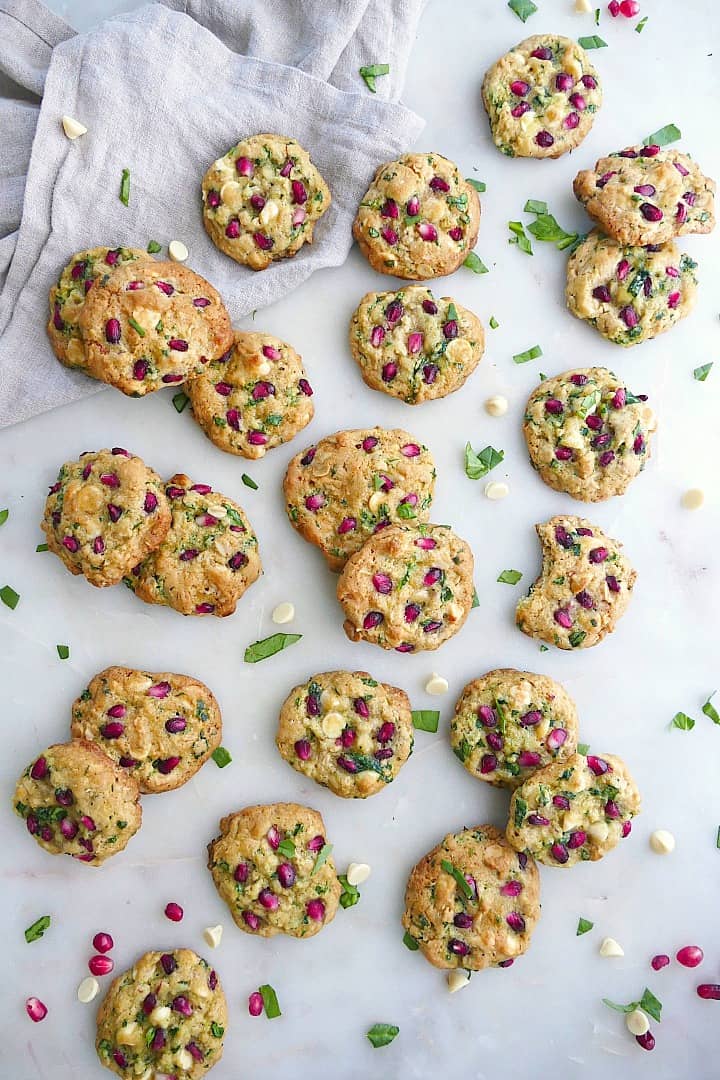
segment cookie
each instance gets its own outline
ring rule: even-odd
[[[556,158],[578,146],[589,133],[603,98],[598,73],[584,49],[571,39],[556,34],[541,34],[527,38],[498,60],[486,73],[482,88],[483,100],[489,119],[493,141],[501,152],[511,157]]]
[[[404,653],[436,649],[461,629],[473,604],[473,556],[470,547],[447,526],[428,524],[415,526],[393,525],[373,536],[348,561],[338,581],[337,595],[345,615],[344,630],[350,640],[368,642]]]
[[[402,429],[373,428],[336,432],[291,459],[284,480],[286,509],[290,522],[307,541],[320,548],[331,569],[340,570],[352,554],[359,550],[367,538],[400,521],[426,521],[429,514],[436,473],[433,459],[426,446]]]
[[[364,296],[352,318],[350,328],[350,350],[367,385],[411,404],[444,397],[460,388],[478,365],[484,350],[484,330],[478,317],[448,296],[436,301],[430,289],[420,286],[409,286],[397,292],[369,293]]]
[[[496,828],[488,824],[448,835],[413,868],[407,884],[402,924],[409,935],[415,940],[426,959],[436,967],[446,969],[462,968],[473,971],[493,966],[508,966],[527,950],[540,914],[540,883],[538,870],[532,859],[515,851]]]
[[[165,487],[172,518],[170,529],[161,545],[143,562],[136,566],[123,580],[145,602],[168,606],[185,615],[231,615],[246,589],[256,581],[262,570],[257,539],[243,510],[238,504],[204,484],[194,484],[185,474],[175,474]]]
[[[147,952],[137,960],[133,967],[113,980],[98,1010],[96,1048],[100,1063],[121,1077],[142,1080],[171,1075],[176,1080],[199,1080],[222,1058],[224,1033],[228,1022],[226,1000],[217,974],[207,962],[190,949],[180,948],[170,952]]]
[[[123,247],[112,249],[105,247],[98,247],[76,253],[62,271],[56,284],[51,287],[49,296],[50,314],[47,330],[53,350],[60,361],[70,368],[85,369],[85,356],[79,321],[86,297],[91,288],[98,283],[105,284],[114,269],[138,260],[148,260],[149,256],[142,250]]]
[[[709,233],[715,226],[714,205],[715,183],[703,173],[691,157],[675,149],[661,149],[656,143],[651,145],[631,147],[598,160],[593,169],[580,171],[573,182],[574,193],[589,214],[605,233],[624,245],[633,246],[664,243],[676,237],[692,233]]]
[[[360,249],[376,271],[404,279],[422,280],[450,274],[462,264],[477,241],[481,209],[477,192],[462,176],[454,163],[438,154],[409,153],[379,167],[371,184],[360,204],[353,226],[353,235]]]
[[[344,798],[365,798],[378,792],[395,779],[413,750],[413,726],[410,703],[406,693],[394,686],[378,682],[365,671],[332,671],[315,675],[306,682],[293,688],[282,706],[276,740],[281,756],[295,769]]]
[[[317,811],[292,803],[252,806],[227,816],[220,821],[220,835],[208,845],[208,866],[220,896],[227,904],[233,919],[240,929],[265,938],[281,933],[300,938],[313,936],[335,917],[342,887],[337,878],[330,845],[326,843],[324,821]]]
[[[232,345],[233,333],[227,311],[219,294],[207,281],[190,269],[177,263],[153,261],[129,265],[114,270],[105,283],[97,283],[88,295],[79,316],[79,326],[84,345],[88,373],[131,396],[138,397],[167,386],[183,383],[192,376],[201,374],[208,362],[224,354]]]
[[[517,605],[515,622],[524,633],[564,649],[587,648],[597,644],[613,629],[628,606],[637,575],[627,558],[621,553],[621,544],[584,519],[569,515],[559,515],[535,527],[542,549],[543,571]]]
[[[290,345],[266,333],[236,331],[232,350],[225,356],[207,366],[203,374],[188,383],[187,390],[195,418],[211,441],[223,451],[252,459],[259,459],[270,449],[289,441],[312,420],[314,410],[312,399],[313,391],[304,371],[301,358]]]
[[[254,270],[263,270],[279,259],[294,256],[305,243],[312,243],[315,224],[332,203],[329,189],[304,148],[291,138],[270,134],[258,134],[244,139],[211,165],[202,180],[203,220],[206,231],[220,251]]]
[[[567,267],[566,302],[571,312],[597,329],[602,336],[619,345],[630,346],[654,337],[668,330],[691,311],[696,300],[697,280],[695,273],[697,263],[671,243],[649,247],[626,247],[594,229],[579,245],[570,257]]]
[[[549,765],[533,774],[512,795],[506,838],[517,851],[524,852],[548,866],[571,866],[581,861],[596,861],[613,849],[631,830],[631,819],[640,811],[640,794],[623,760],[612,755],[594,756],[575,753],[568,760]]]
[[[82,454],[78,461],[66,462],[60,469],[57,480],[49,489],[42,526],[50,550],[56,554],[73,574],[83,574],[90,583],[99,587],[117,584],[139,562],[162,542],[170,526],[170,511],[160,477],[139,458],[120,447]]]
[[[653,412],[647,404],[647,395],[635,395],[607,368],[576,368],[545,380],[532,392],[525,409],[523,430],[532,464],[546,484],[579,500],[593,502],[623,494],[633,479],[643,470],[650,455],[650,438],[657,425]]]
[[[124,848],[140,827],[142,815],[137,782],[94,744],[84,739],[74,739],[69,743],[51,745],[25,769],[16,786],[13,801],[16,813],[25,820],[27,830],[44,850],[53,855],[66,854],[96,867]]]
[[[472,775],[496,785],[515,788],[540,768],[554,762],[563,762],[576,751],[578,732],[576,705],[561,685],[547,676],[510,669],[496,669],[469,683],[464,689],[456,705],[450,729],[450,740],[453,751]]]
[[[222,720],[218,704],[209,688],[195,678],[166,672],[154,673],[123,667],[109,667],[97,674],[73,704],[71,730],[72,738],[85,739],[96,744],[136,780],[142,793],[157,793],[173,790],[183,785],[196,773],[221,742]]]

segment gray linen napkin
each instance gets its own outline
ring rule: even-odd
[[[190,250],[189,264],[219,288],[234,321],[284,295],[318,268],[342,264],[351,246],[351,221],[376,166],[408,148],[422,131],[423,121],[397,102],[424,0],[168,0],[110,20],[87,34],[77,35],[36,0],[0,0],[0,289],[0,427],[99,391],[102,385],[57,363],[45,334],[48,290],[73,251],[98,245],[146,247],[148,241],[182,240]],[[314,245],[258,274],[223,256],[208,239],[201,221],[200,182],[205,169],[243,135],[265,131],[291,135],[307,148],[331,189],[333,203],[316,228]],[[369,94],[357,72],[361,64],[389,62],[391,74],[377,81],[377,95]],[[60,121],[65,113],[86,124],[89,133],[73,142],[65,139]],[[122,169],[131,170],[129,207],[118,200]]]

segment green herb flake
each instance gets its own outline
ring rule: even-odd
[[[517,364],[521,364],[538,358],[543,355],[542,348],[538,345],[536,345],[521,353],[513,355],[513,362]]]
[[[494,316],[490,316],[489,325],[491,329],[497,329],[500,324]]]
[[[601,9],[599,7],[595,9],[594,16],[595,25],[599,27],[600,21],[600,13]]]
[[[263,999],[264,1009],[266,1015],[268,1019],[273,1019],[282,1016],[278,1000],[277,995],[273,987],[268,984],[265,984],[259,987],[259,991]]]
[[[497,578],[497,582],[513,585],[517,584],[522,578],[522,572],[511,569],[503,571]]]
[[[490,445],[476,453],[468,441],[465,448],[465,475],[473,481],[481,478],[504,460],[504,451],[495,449]]]
[[[508,0],[508,6],[524,24],[532,14],[538,10],[537,5],[530,0]]]
[[[453,877],[467,899],[472,899],[473,895],[473,890],[465,878],[464,874],[450,862],[447,860],[441,860],[441,869]]]
[[[43,937],[45,931],[50,927],[51,919],[50,915],[44,915],[38,919],[24,931],[25,940],[28,944]]]
[[[120,200],[126,207],[129,205],[130,189],[130,170],[126,168],[122,170],[121,181],[119,195]]]
[[[161,251],[161,245],[157,242],[151,239],[148,244],[146,249],[147,253],[151,254],[155,254]]]
[[[486,185],[484,182],[476,180],[472,178],[466,178],[466,182],[472,186],[477,192],[482,193],[486,192]]]
[[[713,366],[714,361],[693,369],[693,376],[696,381],[704,382],[707,378]]]
[[[593,929],[594,925],[593,922],[582,917],[580,917],[578,921],[576,932],[576,936],[581,936]]]
[[[374,1048],[379,1048],[390,1044],[395,1039],[399,1032],[399,1026],[382,1023],[377,1023],[372,1026],[367,1033],[366,1036]]]
[[[213,1020],[210,1026],[211,1034],[216,1038],[221,1038],[224,1034],[224,1027]]]
[[[258,484],[248,474],[244,473],[241,476],[242,483],[247,487],[253,490],[258,490]]]
[[[376,93],[376,87],[375,78],[386,75],[390,72],[390,65],[386,64],[376,64],[364,66],[359,69],[359,73],[365,82],[366,85],[372,93]]]
[[[717,830],[716,841],[716,847],[719,851],[720,849],[720,825],[719,825]]]
[[[720,715],[715,707],[712,703],[712,699],[716,692],[714,690],[709,696],[706,702],[702,707],[702,711],[704,715],[711,719],[714,724],[720,725]]]
[[[476,588],[474,588],[473,592],[473,596],[472,600],[471,609],[480,607],[480,603]]]
[[[631,1002],[626,1005],[615,1003],[606,998],[602,998],[602,1002],[608,1007],[616,1011],[626,1014],[634,1011],[639,1006],[639,1002]]]
[[[145,329],[131,316],[129,316],[128,321],[129,323],[140,337],[143,338],[145,337],[146,333]]]
[[[674,124],[671,123],[654,132],[643,139],[643,145],[655,145],[664,146],[679,140],[682,136],[680,129]]]
[[[433,733],[438,732],[439,718],[440,714],[439,710],[412,710],[412,721],[415,729]]]
[[[411,951],[419,951],[419,945],[417,941],[407,930],[403,936],[403,944]]]
[[[294,840],[287,838],[280,841],[277,849],[279,853],[285,857],[290,858],[294,857],[296,852]]]
[[[0,599],[6,606],[12,610],[16,608],[20,598],[20,596],[10,585],[5,585],[0,590]]]
[[[636,33],[642,33],[643,30],[648,20],[649,16],[646,16],[639,20],[634,29]]]
[[[9,509],[4,509],[0,510],[0,526],[4,525],[8,518],[9,514]]]
[[[541,213],[537,212],[536,220],[528,225],[528,230],[538,241],[554,243],[559,250],[564,250],[577,242],[579,238],[578,233],[568,233],[561,227],[554,216],[546,211]]]
[[[523,252],[531,256],[534,255],[530,241],[525,232],[522,222],[516,221],[508,221],[508,227],[513,235],[508,239],[508,243],[517,245]]]
[[[232,762],[232,758],[230,752],[225,747],[221,746],[214,750],[212,757],[217,766],[222,769]]]
[[[602,38],[597,35],[590,35],[592,36],[580,37],[578,40],[579,45],[583,48],[587,50],[597,49],[607,47],[607,43]]]
[[[361,895],[359,889],[355,886],[350,884],[345,875],[338,875],[338,879],[342,887],[342,892],[339,899],[340,905],[345,909],[352,907],[359,903]]]
[[[244,654],[244,661],[248,663],[255,663],[264,660],[289,647],[301,639],[302,635],[298,634],[276,633],[264,639],[259,640],[247,647]]]
[[[58,657],[62,660],[67,660],[70,655],[70,646],[62,644],[57,644],[56,646]]]
[[[528,199],[524,207],[524,212],[539,215],[548,213],[548,205],[543,201],[531,199]]]
[[[689,731],[693,729],[695,725],[695,720],[683,712],[680,711],[675,714],[670,725],[681,730]]]
[[[577,747],[577,752],[582,755],[586,756],[589,750],[589,744],[585,743],[579,743]]]
[[[332,844],[325,843],[319,852],[315,861],[311,874],[311,876],[315,875],[325,863],[332,852],[333,848]]]
[[[654,1019],[657,1023],[661,1022],[661,1017],[662,1005],[658,998],[646,987],[639,1004],[641,1009]]]
[[[37,545],[36,549],[36,553],[44,552],[49,550],[47,543],[42,543]]]
[[[177,413],[182,413],[187,406],[190,400],[188,396],[182,391],[178,391],[172,398],[172,403]]]
[[[545,644],[541,644],[539,648],[540,652],[544,652],[549,651],[549,647]]]
[[[489,270],[478,256],[474,252],[470,252],[462,264],[476,274],[485,274],[489,272]]]

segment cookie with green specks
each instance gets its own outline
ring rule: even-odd
[[[252,459],[259,459],[270,449],[289,441],[312,420],[314,410],[312,399],[313,391],[303,367],[301,358],[290,345],[269,334],[257,332],[236,331],[233,347],[228,354],[209,364],[202,374],[188,383],[187,390],[194,416],[210,440],[223,451]]]
[[[402,925],[430,963],[439,968],[475,971],[494,966],[506,967],[527,950],[540,914],[540,878],[533,859],[514,850],[497,829],[488,824],[448,835],[413,868],[407,884]]]
[[[583,755],[576,753],[564,762],[556,762],[537,771],[513,792],[506,835],[513,848],[529,855],[548,866],[572,866],[581,861],[595,861],[603,857],[631,832],[631,820],[640,810],[640,797],[637,787],[624,762],[613,755]]]
[[[457,702],[450,729],[450,740],[453,751],[472,775],[496,785],[515,788],[539,768],[557,761],[562,762],[576,751],[578,732],[577,707],[562,686],[547,676],[511,669],[496,669],[467,684]]]
[[[395,160],[380,166],[358,209],[353,226],[353,235],[360,249],[376,271],[400,278],[422,280],[450,274],[462,264],[477,241],[481,210],[478,194],[469,182],[462,177],[455,163],[436,153],[408,153]]]
[[[294,768],[344,798],[365,798],[378,792],[394,780],[412,752],[413,744],[413,726],[410,703],[406,693],[394,686],[378,682],[365,671],[331,671],[312,676],[308,681],[293,688],[282,706],[276,740],[281,756]]]
[[[123,247],[114,248],[98,247],[76,253],[63,269],[57,282],[49,291],[50,317],[47,330],[53,350],[60,361],[70,368],[84,369],[86,362],[79,322],[87,294],[97,284],[105,284],[113,270],[128,263],[150,258],[143,250]]]
[[[566,303],[572,313],[596,328],[603,337],[621,346],[630,346],[664,333],[690,313],[695,303],[697,289],[696,262],[670,242],[648,247],[626,247],[594,229],[578,246],[569,259],[567,269]]]
[[[82,862],[98,866],[124,848],[140,827],[142,816],[139,787],[134,779],[94,743],[83,739],[73,739],[69,743],[51,745],[25,769],[16,786],[13,801],[16,813],[24,819],[28,831],[42,848],[50,854],[67,854]]]
[[[160,477],[139,458],[119,447],[81,454],[80,460],[67,462],[60,469],[57,480],[49,489],[42,526],[50,550],[57,555],[71,573],[84,575],[91,584],[101,587],[117,584],[131,569],[162,542],[170,526],[170,510]]]
[[[429,515],[436,473],[433,459],[427,447],[403,429],[372,428],[337,432],[297,455],[290,461],[284,480],[286,511],[291,524],[307,541],[320,549],[331,569],[340,571],[350,556],[359,549],[367,538],[400,521],[425,521]]]
[[[350,641],[364,641],[403,653],[436,649],[462,628],[473,603],[473,554],[468,544],[445,525],[422,524],[417,526],[393,525],[372,536],[348,561],[338,581],[337,595],[345,615],[344,630]]]
[[[351,352],[367,385],[411,404],[444,397],[460,388],[478,365],[484,350],[484,330],[478,317],[449,297],[435,299],[430,289],[422,286],[409,286],[397,292],[367,293],[351,318],[350,343]]]
[[[532,464],[546,484],[555,490],[565,492],[578,500],[594,502],[623,494],[634,478],[643,470],[650,455],[650,438],[656,427],[655,415],[647,403],[647,395],[634,395],[608,368],[577,368],[545,380],[532,392],[525,409],[523,430]]]
[[[272,937],[280,933],[299,938],[312,937],[334,918],[342,889],[331,854],[332,846],[326,842],[324,821],[317,811],[292,803],[248,807],[225,817],[220,821],[220,835],[208,845],[208,866],[219,894],[228,906],[233,919],[241,930],[263,937]]]
[[[130,263],[116,269],[104,283],[98,281],[88,294],[79,316],[79,324],[89,374],[131,396],[138,397],[170,385],[176,385],[202,373],[208,362],[226,353],[234,341],[228,313],[218,292],[204,278],[179,263],[149,260],[142,263]]]
[[[176,1080],[200,1080],[222,1057],[224,1035],[228,1020],[226,1001],[217,973],[207,962],[190,949],[180,948],[169,952],[151,951],[141,956],[131,968],[115,978],[108,989],[97,1013],[96,1050],[101,1064],[121,1077],[148,1080],[162,1076],[172,1076]]]
[[[562,649],[588,648],[599,643],[612,630],[628,606],[637,575],[627,558],[621,552],[622,545],[585,519],[569,515],[559,515],[535,527],[542,549],[542,571],[526,595],[517,603],[516,623],[525,634],[553,644]]]
[[[217,701],[207,686],[193,677],[165,672],[155,673],[117,666],[107,668],[96,675],[72,706],[71,735],[95,743],[137,781],[142,793],[158,793],[173,790],[183,785],[195,774],[220,744],[222,733],[222,719]]]
[[[204,226],[214,244],[228,256],[254,270],[264,270],[275,261],[295,255],[305,243],[312,243],[315,224],[331,205],[330,191],[306,150],[292,138],[271,134],[257,134],[244,139],[211,165],[202,180],[203,218]]]
[[[482,93],[494,144],[509,157],[556,158],[578,146],[589,133],[603,98],[598,73],[584,49],[575,41],[554,33],[530,36],[515,46],[488,70],[483,81]]]
[[[672,148],[662,149],[656,143],[628,148],[599,159],[593,169],[580,171],[573,182],[574,193],[588,213],[605,233],[624,245],[662,244],[679,236],[694,233],[708,233],[714,229],[714,197],[716,186],[713,180],[705,176],[690,156]]]
[[[214,615],[222,617],[231,615],[243,594],[258,578],[262,569],[257,539],[243,510],[238,504],[204,484],[193,483],[186,474],[175,474],[165,487],[172,517],[170,529],[160,546],[143,562],[136,566],[124,580],[137,596],[148,603],[166,605],[185,615]]]

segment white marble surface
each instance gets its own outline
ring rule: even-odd
[[[710,175],[720,175],[720,151],[715,138],[720,18],[714,0],[642,3],[650,18],[643,35],[603,14],[600,30],[610,47],[596,54],[606,99],[590,137],[579,151],[552,164],[506,160],[492,148],[478,94],[482,73],[525,30],[500,0],[434,1],[424,15],[404,99],[429,122],[421,145],[448,155],[487,184],[478,250],[492,272],[479,278],[464,270],[439,285],[501,327],[489,332],[486,359],[461,394],[414,410],[365,388],[348,354],[345,327],[358,298],[366,289],[388,287],[355,252],[341,270],[320,274],[273,309],[257,313],[257,325],[290,339],[303,354],[316,391],[317,415],[310,432],[255,466],[219,453],[164,394],[135,403],[112,391],[0,434],[3,504],[11,510],[0,535],[1,577],[22,595],[15,612],[0,608],[5,736],[0,764],[3,838],[0,865],[6,972],[0,1021],[0,1073],[9,1080],[71,1080],[101,1075],[92,1047],[95,1009],[74,999],[97,929],[112,931],[118,972],[147,948],[185,944],[203,951],[202,927],[222,921],[226,937],[213,957],[228,994],[231,1015],[224,1058],[212,1080],[270,1077],[315,1078],[536,1077],[708,1078],[717,1075],[719,1005],[696,998],[696,983],[720,980],[720,939],[717,916],[720,732],[699,710],[717,683],[720,574],[717,563],[720,353],[717,295],[720,261],[716,237],[691,238],[682,245],[698,260],[701,288],[696,313],[658,341],[620,352],[563,310],[564,255],[540,243],[532,260],[506,244],[506,220],[520,217],[526,197],[545,199],[565,227],[586,227],[569,187],[577,169],[673,120]],[[600,864],[542,873],[543,915],[528,954],[510,969],[478,973],[464,992],[449,996],[443,975],[404,948],[399,920],[407,871],[447,831],[485,821],[504,825],[507,796],[471,779],[449,751],[446,728],[455,698],[467,680],[499,664],[537,670],[561,679],[578,702],[583,740],[626,758],[643,791],[644,809],[627,843]],[[402,657],[345,640],[331,574],[284,520],[280,486],[285,464],[301,445],[339,426],[404,425],[427,441],[439,464],[435,520],[452,523],[473,545],[480,603],[461,634],[435,654]],[[524,401],[540,375],[584,363],[608,364],[637,392],[648,392],[661,420],[652,461],[624,498],[588,508],[589,517],[623,542],[640,575],[634,599],[616,634],[592,651],[546,654],[513,627],[514,602],[539,568],[533,522],[584,507],[544,487],[528,464],[519,429]],[[144,826],[127,850],[100,871],[43,854],[8,810],[15,776],[42,746],[66,737],[70,702],[95,672],[112,663],[192,672],[209,683],[222,704],[232,765],[221,772],[211,763],[182,791],[144,800]],[[241,500],[258,531],[266,573],[230,620],[184,620],[169,610],[142,606],[124,589],[95,590],[66,573],[52,555],[35,554],[44,495],[59,463],[84,449],[117,443],[131,447],[164,474],[182,469]],[[374,867],[359,902],[310,943],[255,940],[235,930],[204,867],[204,849],[224,811],[277,798],[308,802],[323,812],[339,866],[361,859]],[[415,754],[391,789],[366,803],[344,802],[301,778],[278,757],[273,742],[276,711],[287,689],[311,671],[359,665],[408,689],[415,707],[432,707],[422,688],[433,669],[450,680],[438,735],[418,733]],[[654,1054],[644,1053],[600,1000],[638,998],[646,984],[664,1002]],[[295,602],[302,643],[257,667],[242,664],[246,644],[273,631],[270,610],[287,598]],[[493,475],[510,483],[510,498],[491,504],[462,471],[462,450],[466,440],[505,448],[505,462]],[[595,33],[592,16],[573,15],[571,0],[537,0],[542,8],[524,32]],[[649,957],[697,941],[707,952],[702,968],[650,970]],[[278,1021],[247,1016],[246,995],[264,981],[275,985],[284,1013]],[[133,4],[72,2],[54,5],[81,27]],[[376,1020],[400,1024],[400,1035],[390,1048],[373,1051],[363,1034]],[[664,859],[649,852],[648,835],[660,826],[676,833],[677,851]],[[508,395],[511,411],[501,420],[488,419],[481,404],[492,392]],[[26,946],[22,930],[44,912],[53,924],[43,940]],[[680,495],[691,486],[705,489],[707,504],[694,514],[680,508]],[[50,1015],[36,1027],[22,1005],[31,993],[45,1000]],[[623,943],[625,959],[603,961],[596,953],[605,934]],[[667,729],[679,708],[697,718],[692,733]],[[516,367],[510,357],[537,342],[543,359]],[[171,898],[186,908],[182,925],[168,923],[162,909]],[[713,359],[717,366],[705,384],[692,380],[692,368]],[[494,580],[508,566],[524,571],[515,589]],[[593,933],[575,938],[580,915],[595,921]],[[253,493],[239,483],[244,468],[261,484]],[[55,643],[70,643],[70,661],[58,660]]]

